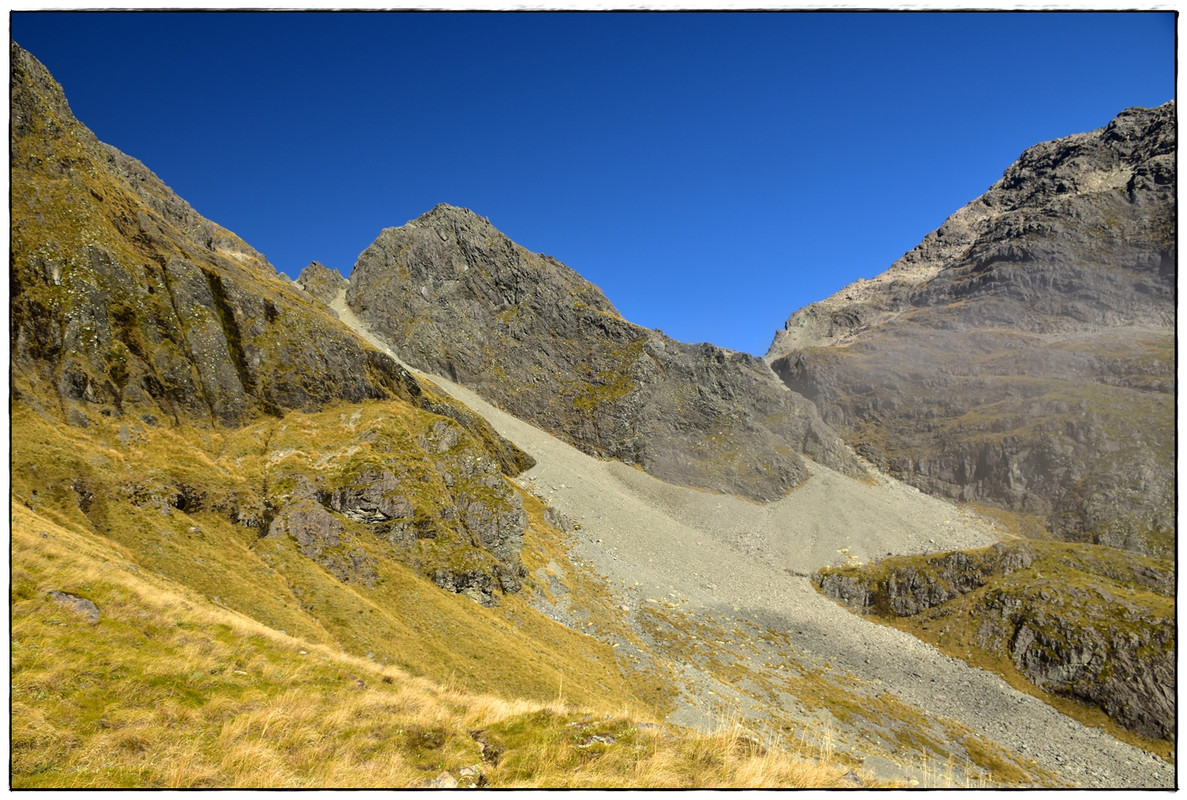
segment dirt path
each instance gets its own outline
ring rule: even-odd
[[[488,419],[498,431],[536,459],[538,464],[519,480],[567,517],[579,523],[573,553],[619,588],[630,614],[658,600],[706,620],[744,620],[784,634],[789,645],[753,651],[756,668],[793,656],[884,690],[931,718],[950,718],[1073,785],[1088,787],[1171,787],[1175,779],[1173,765],[1062,715],[1040,701],[1014,690],[998,677],[954,660],[915,638],[857,617],[815,592],[806,576],[821,566],[898,554],[977,547],[994,541],[994,534],[979,518],[885,476],[868,485],[812,464],[813,478],[782,500],[766,505],[667,484],[620,462],[594,459],[550,435],[499,410],[469,390],[436,376],[424,376]],[[709,676],[687,664],[683,701],[672,721],[711,728],[727,692]],[[340,318],[379,348],[390,353],[352,314],[341,295],[333,305]],[[887,776],[908,774],[887,758],[871,758],[866,767]]]

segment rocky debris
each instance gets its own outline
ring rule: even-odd
[[[83,617],[88,623],[93,625],[99,622],[101,615],[99,608],[93,601],[81,596],[57,590],[52,590],[47,594],[54,602]]]
[[[346,288],[348,284],[346,279],[336,270],[330,268],[317,261],[313,261],[303,269],[297,279],[297,284],[307,293],[328,307],[338,293]]]
[[[375,569],[376,563],[366,552],[350,541],[352,537],[345,533],[341,522],[318,503],[306,497],[298,497],[283,507],[273,520],[268,531],[268,536],[290,536],[296,541],[302,554],[317,562],[343,582],[374,586],[376,579]]]
[[[866,782],[853,770],[850,770],[843,775],[842,775],[839,781],[843,787],[849,787],[858,788],[866,786]]]
[[[584,736],[577,742],[576,747],[583,749],[587,749],[599,745],[606,747],[617,745],[618,741],[613,735],[607,734],[596,734],[588,736]]]
[[[436,778],[425,781],[423,785],[427,788],[456,789],[459,785],[458,780],[449,772],[443,770]]]
[[[1173,102],[1154,109],[1128,109],[1103,129],[1036,145],[1025,152],[985,194],[955,214],[885,272],[793,313],[765,358],[789,387],[814,401],[824,417],[858,452],[881,468],[931,493],[1034,515],[1061,537],[1167,555],[1173,545],[1174,516],[1172,447],[1174,427],[1175,107]]]
[[[863,614],[873,614],[886,618],[924,616],[944,621],[944,632],[961,637],[981,650],[1009,660],[1025,678],[1041,689],[1099,707],[1124,728],[1153,739],[1175,740],[1175,662],[1174,571],[1171,564],[1090,545],[1068,546],[1015,541],[976,551],[946,553],[923,557],[895,557],[869,567],[827,568],[812,578],[824,594]]]
[[[600,291],[555,259],[526,251],[470,210],[441,205],[402,227],[386,229],[358,258],[345,299],[353,312],[407,363],[471,387],[504,409],[563,438],[588,453],[636,464],[663,479],[765,501],[778,498],[807,478],[801,454],[856,476],[862,468],[808,403],[783,389],[760,359],[708,345],[683,344],[625,321]]]
[[[497,766],[505,751],[505,749],[502,745],[489,741],[485,729],[481,729],[468,732],[471,737],[478,745],[483,764]]]

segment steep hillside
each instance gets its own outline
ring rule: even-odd
[[[19,430],[13,460],[13,486],[26,497],[77,497],[99,532],[111,536],[129,532],[103,509],[152,508],[218,512],[250,536],[289,535],[312,554],[336,546],[345,522],[355,522],[396,542],[433,538],[437,557],[419,559],[421,569],[456,591],[472,589],[493,603],[493,592],[517,590],[525,512],[507,480],[532,462],[470,411],[417,382],[392,359],[369,346],[281,276],[257,253],[234,235],[199,216],[144,166],[100,142],[72,116],[60,88],[36,60],[12,45],[12,370],[14,418],[39,435],[27,440]],[[383,400],[391,420],[357,432],[353,423],[341,428],[344,439],[326,444],[319,466],[301,458],[296,469],[285,469],[280,459],[308,448],[300,439],[249,478],[247,470],[206,472],[208,453],[173,461],[150,461],[140,473],[114,471],[67,443],[83,430],[118,421],[118,447],[125,450],[138,441],[169,442],[173,430],[183,439],[220,440],[226,429],[257,423],[255,438],[264,452],[289,410],[315,413],[336,404]],[[333,559],[342,578],[369,574],[368,560],[347,546]],[[343,454],[332,477],[323,470],[332,450]]]
[[[144,166],[100,142],[73,117],[59,87],[35,58],[12,45],[12,459],[13,783],[20,786],[213,786],[512,785],[835,785],[849,769],[792,760],[726,730],[716,738],[669,732],[659,724],[674,703],[670,657],[638,648],[629,663],[610,644],[550,619],[536,608],[562,590],[578,598],[604,636],[639,642],[605,581],[570,561],[557,514],[511,479],[534,462],[481,418],[367,343],[231,233],[200,217]],[[314,267],[303,277],[305,290],[334,292],[333,276]]]
[[[13,388],[17,400],[67,414],[80,424],[96,415],[146,416],[164,423],[239,424],[264,414],[277,415],[288,409],[313,410],[333,400],[413,399],[418,388],[392,361],[361,345],[344,328],[328,324],[324,311],[275,272],[264,258],[233,234],[201,217],[140,163],[99,142],[72,115],[60,89],[41,64],[13,44],[11,81],[12,327]]]
[[[472,211],[441,205],[403,227],[387,229],[358,257],[346,296],[350,308],[408,364],[470,386],[502,408],[567,440],[590,454],[635,464],[665,480],[767,501],[780,497],[807,478],[803,455],[854,476],[863,470],[808,403],[783,388],[760,360],[705,344],[687,345],[625,321],[598,289],[553,258],[525,251]]]
[[[1033,146],[982,196],[959,211],[882,275],[853,285],[792,315],[765,357],[789,387],[815,401],[824,419],[874,464],[929,492],[1030,515],[1064,540],[1097,542],[1162,555],[1172,552],[1174,523],[1174,462],[1175,105],[1127,110],[1103,129]]]
[[[1099,709],[1124,729],[1152,740],[1165,740],[1164,750],[1176,740],[1176,646],[1174,602],[1175,578],[1172,564],[1108,547],[1018,540],[979,550],[935,555],[889,558],[874,566],[828,568],[816,577],[823,592],[856,610],[900,625],[951,654],[989,668],[1046,692],[1074,700],[1060,708],[1093,724],[1096,720],[1089,709]]]
[[[472,213],[445,207],[379,237],[372,295],[315,262],[293,284],[233,234],[202,218],[143,166],[101,143],[72,116],[59,88],[38,62],[12,47],[11,569],[13,786],[26,787],[269,786],[856,786],[861,784],[1164,787],[1174,784],[1174,767],[901,633],[850,614],[815,591],[809,574],[823,566],[992,544],[1000,535],[981,515],[862,468],[817,415],[757,361],[708,346],[681,345],[623,322],[599,293],[556,262],[524,252]],[[374,328],[416,327],[406,346],[439,354],[493,397],[517,384],[495,370],[530,374],[520,420],[462,386],[409,371],[343,301],[413,296],[409,317],[372,309]],[[471,363],[503,322],[502,350]],[[583,452],[540,428],[554,427]]]
[[[846,787],[862,781],[842,763],[765,750],[734,725],[704,736],[660,724],[628,703],[604,704],[607,688],[583,682],[591,665],[598,681],[608,677],[585,658],[590,647],[571,643],[522,673],[559,678],[549,667],[564,667],[564,687],[534,701],[465,689],[466,677],[426,680],[378,659],[348,654],[316,632],[309,638],[268,627],[132,563],[136,556],[124,547],[18,506],[12,518],[12,675],[10,775],[12,788],[364,788],[695,787]],[[441,612],[460,618],[477,606],[411,579],[404,586],[421,597],[402,610],[427,629]],[[488,668],[497,662],[500,622],[479,612],[458,639],[472,637],[487,644]],[[540,629],[535,644],[542,652],[550,646],[548,631]],[[593,704],[573,701],[594,687]]]

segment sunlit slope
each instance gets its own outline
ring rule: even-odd
[[[434,526],[431,535],[407,540],[376,535],[375,531],[338,514],[332,539],[326,526],[298,532],[275,525],[258,527],[235,521],[254,513],[270,514],[298,482],[315,480],[318,460],[326,473],[366,474],[368,429],[380,450],[396,448],[408,417],[424,416],[423,424],[444,423],[397,404],[375,404],[263,422],[234,431],[164,430],[137,423],[104,423],[81,431],[18,408],[14,412],[13,503],[120,546],[131,563],[269,627],[422,675],[474,689],[543,700],[555,697],[563,682],[566,696],[583,703],[613,695],[627,708],[635,704],[609,648],[537,615],[513,594],[498,593],[500,606],[487,609],[466,595],[444,591],[428,580],[442,568],[463,572],[489,567],[493,559],[484,549],[456,540],[469,534],[460,524],[452,530],[440,519],[456,513],[456,503],[441,479],[425,473],[410,501],[421,519]],[[381,463],[421,464],[431,471],[424,453],[405,440],[403,452],[386,454]],[[324,509],[318,525],[333,525]],[[537,529],[548,524],[535,514]]]
[[[512,699],[463,689],[474,659],[460,652],[457,679],[434,681],[342,651],[328,631],[308,638],[276,631],[136,564],[137,555],[67,519],[56,521],[17,504],[12,516],[12,704],[11,783],[14,788],[109,788],[527,786],[841,786],[853,783],[839,765],[769,753],[731,728],[713,736],[683,734],[653,723],[635,705],[606,702],[623,697],[620,686],[589,689],[584,670],[595,680],[612,680],[592,657],[565,653],[598,651],[555,624],[532,624],[523,608],[514,612],[524,626],[521,673],[535,672],[526,641],[570,670],[563,697],[539,681],[539,693],[552,701]],[[505,622],[475,604],[404,575],[405,605],[391,605],[374,624],[398,631],[390,617],[414,610],[468,620],[451,638],[506,642]],[[420,638],[403,640],[409,652],[442,641],[427,620]],[[571,701],[576,695],[592,699],[588,707]]]
[[[1173,551],[1176,236],[1175,103],[1158,107],[1126,109],[1104,128],[1029,147],[987,192],[960,210],[886,271],[793,313],[766,356],[789,387],[816,401],[823,417],[852,445],[881,468],[931,493],[1030,515],[1062,539],[1106,544],[1164,557]]]
[[[853,608],[916,634],[949,654],[1001,674],[1014,685],[1040,697],[1087,724],[1103,725],[1120,738],[1172,757],[1175,738],[1175,654],[1174,563],[1110,547],[1019,539],[987,548],[926,556],[897,556],[873,565],[826,568],[815,579],[825,593]]]

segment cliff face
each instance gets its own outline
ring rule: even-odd
[[[408,363],[469,386],[508,411],[597,456],[621,459],[669,481],[766,500],[777,498],[808,477],[801,453],[854,476],[862,469],[808,403],[781,386],[761,360],[706,344],[687,345],[625,321],[600,291],[555,259],[526,251],[471,211],[442,205],[402,227],[385,230],[357,261],[346,297],[349,307]]]
[[[1158,108],[1126,110],[1105,128],[1033,146],[984,195],[962,209],[884,273],[793,314],[765,357],[788,386],[815,401],[822,414],[858,451],[893,474],[929,492],[1035,515],[1061,537],[1167,554],[1173,545],[1174,325],[1175,237],[1175,108],[1173,103]]]
[[[226,464],[199,476],[179,474],[178,466],[159,460],[137,482],[77,465],[77,475],[48,478],[35,453],[15,453],[14,486],[24,486],[33,497],[60,494],[90,508],[160,502],[162,509],[217,510],[236,526],[264,535],[293,537],[303,552],[344,581],[372,581],[374,559],[348,543],[364,528],[391,541],[390,557],[416,564],[446,587],[473,592],[483,602],[519,587],[519,550],[527,521],[517,494],[504,479],[530,466],[533,460],[496,434],[481,417],[422,386],[391,358],[365,343],[234,234],[203,218],[142,164],[101,142],[74,118],[58,85],[38,61],[13,44],[11,88],[12,216],[11,368],[14,407],[30,409],[49,424],[62,420],[79,430],[119,421],[122,441],[151,428],[204,429],[207,437],[252,424],[283,428],[289,412],[319,413],[334,404],[384,401],[414,422],[383,435],[392,455],[329,474],[311,463],[270,461],[257,483],[229,480]],[[311,285],[336,292],[329,269],[307,269]],[[411,486],[407,465],[420,459],[430,462]],[[91,520],[100,533],[113,533],[105,515]],[[429,555],[415,555],[417,541],[433,539]],[[326,459],[340,443],[327,441]]]
[[[892,557],[874,566],[825,569],[815,579],[822,592],[855,610],[888,619],[914,619],[913,632],[962,658],[978,663],[977,651],[1011,667],[1039,689],[1100,708],[1123,728],[1152,739],[1175,740],[1176,646],[1174,604],[1175,578],[1172,564],[1106,547],[1018,541],[981,550],[916,557]]]

